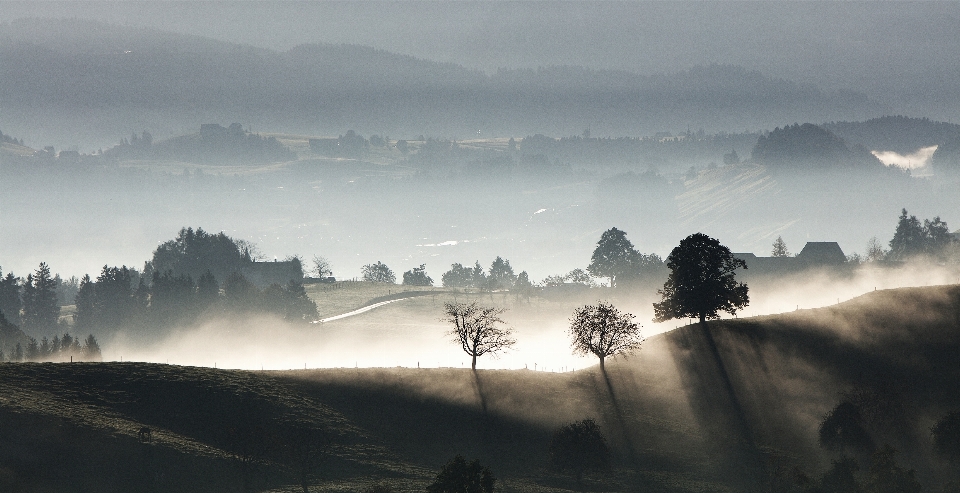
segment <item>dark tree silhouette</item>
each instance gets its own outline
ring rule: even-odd
[[[602,301],[595,305],[587,305],[575,310],[568,333],[572,338],[571,344],[574,354],[593,354],[599,358],[601,371],[605,371],[605,358],[621,354],[626,355],[640,348],[643,341],[640,331],[640,327],[632,321],[635,317],[629,313],[622,313],[611,304]]]
[[[638,254],[633,245],[626,237],[626,233],[614,227],[602,233],[601,237],[592,255],[590,263],[587,268],[588,272],[594,276],[610,278],[610,287],[616,287],[617,278],[629,274],[635,263],[635,258]]]
[[[601,432],[600,427],[591,419],[585,419],[561,427],[555,431],[549,447],[549,453],[552,466],[563,473],[572,474],[576,479],[579,486],[585,473],[605,471],[610,468],[610,451],[605,438]]]
[[[654,303],[655,321],[660,322],[676,318],[697,317],[702,325],[708,319],[718,318],[720,310],[734,314],[749,303],[748,288],[746,284],[735,282],[735,272],[737,268],[748,268],[743,260],[735,258],[728,248],[715,239],[701,233],[696,233],[682,240],[667,258],[667,267],[672,271],[662,290],[658,291],[662,298],[661,303]]]
[[[889,256],[895,260],[905,260],[915,256],[924,255],[936,256],[941,254],[944,248],[948,246],[952,240],[947,224],[938,216],[931,220],[924,220],[922,224],[914,215],[908,215],[907,210],[903,209],[893,237],[890,242]]]
[[[936,452],[943,457],[955,461],[960,462],[960,411],[956,411],[942,417],[931,430],[933,435]]]
[[[855,404],[845,401],[840,403],[832,410],[824,416],[818,429],[820,446],[826,449],[840,452],[851,451],[862,453],[867,453],[873,451],[875,447],[873,440],[863,426],[863,420],[860,410]]]
[[[511,337],[512,329],[499,327],[504,321],[499,317],[505,310],[501,308],[479,306],[476,301],[469,304],[461,303],[445,303],[445,313],[448,317],[441,320],[452,323],[454,327],[448,334],[454,336],[454,342],[459,343],[464,352],[472,358],[471,368],[475,371],[477,358],[486,354],[494,355],[511,347],[517,342]]]
[[[2,276],[2,271],[0,271],[0,302],[0,309],[5,315],[7,320],[11,323],[18,326],[22,323],[20,315],[22,307],[22,303],[20,295],[20,284],[22,280],[11,272],[7,272],[6,276]]]
[[[231,273],[239,271],[241,266],[251,261],[251,253],[249,248],[241,248],[242,243],[234,240],[223,233],[211,234],[201,229],[184,228],[180,231],[175,239],[163,243],[154,251],[152,259],[145,269],[145,274],[150,274],[149,270],[165,273],[172,270],[172,276],[188,275],[193,279],[197,279],[209,270],[217,279],[226,279]]]
[[[896,228],[895,233],[890,242],[890,256],[896,260],[901,260],[924,253],[926,249],[925,233],[922,225],[916,216],[908,216],[907,210],[903,209]]]
[[[489,468],[481,465],[477,458],[469,463],[460,455],[458,455],[441,469],[433,483],[427,486],[427,493],[493,493],[496,479]]]
[[[56,328],[59,319],[60,309],[56,292],[57,284],[52,276],[48,265],[42,262],[35,273],[28,276],[24,284],[22,325],[24,330],[32,332],[52,330]]]
[[[425,264],[421,264],[421,265],[403,273],[403,279],[402,284],[416,286],[433,286],[433,280],[426,273],[425,268]]]
[[[396,279],[394,272],[386,265],[379,261],[375,264],[368,264],[363,266],[361,270],[363,280],[368,282],[395,283]]]

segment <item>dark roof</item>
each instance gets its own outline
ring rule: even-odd
[[[846,262],[846,257],[842,250],[837,242],[807,242],[797,257],[801,261],[811,264],[838,264]]]

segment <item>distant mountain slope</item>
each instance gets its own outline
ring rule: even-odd
[[[836,456],[817,447],[817,428],[822,417],[842,399],[854,399],[868,417],[864,426],[878,444],[889,443],[899,450],[898,463],[915,470],[925,491],[937,491],[952,474],[948,464],[934,455],[928,429],[941,416],[960,407],[960,369],[955,364],[960,345],[960,289],[956,285],[874,292],[832,307],[764,317],[710,322],[707,329],[694,324],[647,340],[636,358],[609,362],[606,379],[596,368],[561,374],[527,371],[481,371],[476,375],[462,369],[342,369],[260,373],[146,364],[0,364],[0,416],[4,425],[0,447],[0,484],[21,491],[57,490],[77,483],[96,490],[148,491],[152,490],[218,491],[239,486],[241,438],[261,437],[255,480],[258,489],[292,483],[284,446],[305,430],[327,430],[333,438],[333,455],[319,475],[326,487],[357,489],[376,478],[385,478],[400,491],[420,491],[440,466],[456,453],[482,459],[506,485],[524,491],[567,491],[577,486],[547,469],[547,447],[552,429],[564,423],[591,416],[599,422],[615,451],[617,470],[604,480],[603,491],[757,491],[775,484],[791,484],[794,466],[818,477]],[[154,440],[138,443],[137,432],[143,425],[153,429]],[[48,469],[52,457],[58,467]]]
[[[359,46],[343,45],[302,45],[283,53],[189,36],[139,30],[82,20],[20,20],[0,27],[0,62],[6,69],[0,81],[0,104],[22,118],[19,134],[44,115],[61,115],[66,123],[83,114],[95,114],[108,127],[131,121],[170,120],[194,128],[197,121],[239,121],[249,125],[282,122],[287,130],[341,132],[350,127],[362,132],[449,135],[521,135],[541,132],[556,135],[578,135],[584,128],[620,135],[652,134],[657,130],[770,128],[791,121],[817,121],[864,118],[881,114],[883,106],[857,93],[825,93],[814,87],[770,79],[757,72],[731,66],[704,66],[673,74],[647,77],[626,72],[596,71],[575,67],[548,67],[537,70],[503,70],[490,76],[449,63],[438,63]],[[146,110],[146,116],[129,117],[131,110]],[[122,134],[143,130],[134,126]]]

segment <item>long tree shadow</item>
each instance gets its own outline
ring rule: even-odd
[[[720,469],[727,472],[726,476],[746,486],[754,486],[761,473],[761,457],[748,416],[737,393],[734,383],[708,325],[704,323],[685,328],[670,348],[678,369],[692,411],[709,445]]]
[[[624,415],[623,409],[615,391],[610,377],[605,368],[601,368],[601,375],[604,381],[607,395],[614,414],[614,419],[619,429],[619,436],[623,439],[627,452],[627,458],[629,463],[633,466],[637,466],[637,455],[635,447],[632,440],[631,433]]]
[[[481,407],[482,411],[485,417],[488,411],[486,394],[485,394],[479,373],[476,369],[472,369],[473,377],[474,384]]]

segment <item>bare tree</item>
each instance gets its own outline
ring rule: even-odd
[[[328,277],[332,276],[333,274],[329,260],[324,257],[318,255],[314,255],[313,260],[313,268],[312,272],[317,274],[318,277],[322,279]]]
[[[599,358],[601,371],[605,371],[605,357],[621,354],[626,355],[640,348],[643,341],[640,331],[640,327],[632,321],[635,317],[629,313],[622,313],[610,303],[601,301],[596,305],[587,305],[575,310],[568,333],[572,338],[572,346],[574,354],[594,354]]]
[[[454,327],[448,334],[454,336],[454,341],[459,343],[466,354],[472,357],[472,370],[476,370],[477,357],[490,353],[494,355],[513,346],[517,341],[511,337],[512,329],[498,327],[505,322],[499,317],[506,309],[500,308],[479,306],[476,301],[469,304],[463,303],[445,303],[445,313],[447,317],[441,320],[452,323]]]

